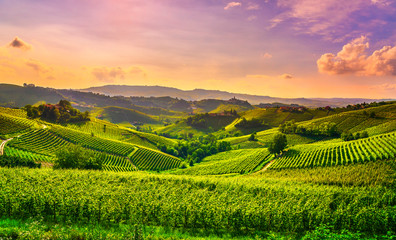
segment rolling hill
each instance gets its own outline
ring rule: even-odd
[[[199,89],[189,90],[182,90],[175,88],[156,86],[138,86],[116,85],[105,85],[107,86],[93,87],[79,90],[81,91],[98,93],[113,96],[129,96],[158,97],[168,96],[175,97],[191,101],[197,101],[205,99],[210,99],[227,100],[235,97],[239,99],[246,100],[252,104],[269,103],[273,103],[275,102],[287,104],[297,104],[309,107],[323,107],[327,106],[338,107],[365,102],[382,101],[378,99],[349,98],[281,98],[265,96],[253,95],[236,93],[232,93],[224,91]]]
[[[108,106],[110,107],[97,108],[92,111],[91,114],[97,118],[110,122],[118,124],[121,123],[128,123],[132,125],[151,124],[160,123],[159,121],[148,115],[144,113],[140,112],[136,110],[126,108],[116,107]]]
[[[4,149],[5,156],[14,156],[23,158],[32,159],[37,162],[51,163],[55,157],[55,152],[64,147],[72,145],[80,145],[97,156],[101,155],[105,157],[104,166],[104,170],[119,171],[156,170],[164,170],[180,166],[181,161],[177,158],[156,150],[156,143],[165,143],[169,145],[175,144],[174,140],[169,140],[162,137],[146,133],[141,133],[123,128],[109,122],[100,120],[86,121],[79,123],[69,123],[60,125],[39,120],[31,120],[24,117],[23,111],[18,109],[14,110],[5,108],[0,108],[0,116],[1,126],[5,127],[0,129],[0,135],[4,138],[10,138]]]

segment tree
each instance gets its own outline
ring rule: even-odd
[[[252,133],[248,139],[248,141],[256,141],[255,134],[256,133]]]
[[[275,155],[280,153],[286,148],[287,144],[287,140],[286,135],[282,134],[278,134],[274,136],[273,140],[270,144],[269,148],[267,149],[271,152],[269,153],[275,154]]]
[[[95,156],[93,152],[85,149],[78,145],[73,145],[66,147],[62,148],[56,152],[56,159],[54,165],[54,169],[69,169],[67,168],[76,169],[74,168],[83,169],[94,169],[101,170],[104,156],[100,155],[101,156]]]

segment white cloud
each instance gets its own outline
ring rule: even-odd
[[[234,7],[238,7],[242,6],[242,3],[240,2],[229,2],[224,8],[224,10],[227,10]]]

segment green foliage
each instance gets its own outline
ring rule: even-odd
[[[361,132],[354,133],[356,134],[351,133],[348,131],[341,133],[341,139],[345,141],[357,140],[358,139],[364,138],[368,138],[369,136],[367,131],[364,131],[360,133]]]
[[[294,134],[298,134],[308,136],[327,136],[332,137],[339,136],[339,134],[337,130],[336,124],[331,122],[327,122],[316,125],[314,124],[303,126],[299,126],[294,122],[296,121],[292,120],[281,124],[279,127],[279,131],[283,133]]]
[[[253,133],[249,136],[248,141],[257,141],[256,136],[256,135],[257,134]]]
[[[53,162],[53,157],[47,156],[48,155],[39,154],[24,150],[11,147],[7,145],[4,149],[4,155],[6,156],[15,157],[21,159],[25,159],[32,162],[44,162],[49,163]]]
[[[235,127],[240,128],[246,129],[253,128],[269,128],[271,127],[267,124],[266,124],[264,120],[260,120],[259,118],[253,118],[249,120],[245,120],[247,119],[243,117],[242,120],[235,124]]]
[[[272,158],[267,149],[259,148],[256,149],[233,150],[216,154],[203,159],[202,163],[197,164],[193,167],[175,172],[175,174],[188,175],[211,175],[230,174],[234,173],[241,174],[245,174],[253,172],[257,170],[264,165],[269,162]]]
[[[27,113],[27,116],[32,119],[36,118],[40,118],[47,121],[64,123],[68,122],[72,122],[85,121],[90,120],[88,111],[81,113],[79,110],[72,107],[70,102],[64,100],[60,100],[59,103],[54,105],[50,104],[43,104],[36,107],[29,105],[27,105],[24,107]]]
[[[159,121],[155,119],[151,116],[139,111],[133,109],[111,106],[107,107],[104,107],[100,109],[96,110],[98,115],[97,117],[100,119],[106,120],[113,123],[120,123],[127,122],[132,124],[136,126],[148,123],[159,123]]]
[[[95,156],[92,151],[88,151],[82,147],[78,145],[72,145],[67,147],[59,149],[56,153],[56,158],[54,164],[54,169],[88,169],[101,170],[103,166],[103,161],[105,157],[100,155],[99,156]]]
[[[212,128],[212,130],[216,131],[229,124],[236,119],[238,115],[235,115],[235,112],[231,111],[232,112],[218,113],[211,113],[199,114],[192,116],[191,116],[184,120],[188,126],[189,126],[200,129],[207,129]]]
[[[270,145],[268,149],[270,153],[275,154],[279,154],[286,148],[287,144],[287,140],[286,135],[282,134],[278,134],[274,136],[273,140]]]
[[[244,177],[225,178],[213,177],[192,177],[163,175],[134,172],[130,173],[119,173],[71,170],[14,169],[0,168],[0,218],[39,219],[59,223],[100,224],[123,223],[161,226],[171,228],[210,231],[223,231],[246,234],[262,231],[305,233],[322,225],[334,226],[334,231],[348,230],[354,232],[383,235],[390,231],[396,230],[394,209],[395,205],[395,189],[384,187],[347,187],[319,185],[310,183],[268,180],[264,178]]]
[[[363,139],[356,140],[348,142],[343,142],[329,143],[325,142],[321,144],[312,144],[302,145],[298,148],[289,150],[284,156],[277,160],[269,167],[272,169],[297,168],[343,165],[361,163],[378,160],[394,159],[396,156],[396,135],[394,131],[393,133],[385,134]]]
[[[34,121],[28,120],[28,119],[15,116],[4,113],[3,112],[1,108],[0,111],[0,135],[4,135],[16,133],[21,132],[28,130],[32,128],[36,125]]]
[[[195,164],[201,162],[204,157],[212,155],[217,153],[231,150],[231,146],[229,142],[221,141],[217,141],[216,137],[212,134],[208,134],[208,135],[204,137],[200,136],[198,139],[187,141],[179,141],[177,145],[173,146],[169,146],[162,144],[158,144],[158,147],[161,151],[180,158],[188,161],[188,162],[192,160]]]
[[[136,167],[141,170],[155,170],[157,171],[162,170],[166,170],[179,167],[181,163],[180,159],[177,158],[173,156],[149,149],[143,148],[139,148],[132,152],[129,156],[129,157]]]
[[[0,166],[3,167],[23,167],[36,168],[40,168],[42,164],[38,164],[33,161],[34,160],[29,159],[21,158],[13,156],[0,155]]]

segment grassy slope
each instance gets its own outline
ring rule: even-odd
[[[96,111],[93,111],[92,114],[97,117],[101,119],[106,120],[113,123],[122,123],[127,122],[132,123],[136,122],[143,123],[148,123],[152,124],[160,122],[153,117],[141,112],[131,109],[119,107],[109,106],[110,107],[97,108]]]
[[[208,112],[213,113],[224,113],[222,112],[227,111],[234,110],[238,112],[242,112],[250,110],[254,108],[255,107],[248,105],[250,106],[244,106],[232,104],[222,104],[217,107],[217,108],[210,111]]]
[[[370,136],[376,135],[393,131],[396,129],[396,104],[391,104],[382,106],[359,110],[340,113],[336,113],[332,115],[324,117],[319,117],[323,115],[318,111],[313,120],[303,121],[297,123],[305,126],[314,125],[318,125],[331,122],[336,124],[337,128],[340,132],[346,131],[357,132],[367,130]],[[237,146],[239,145],[242,148],[246,148],[268,146],[275,134],[279,133],[278,128],[268,129],[257,133],[258,142],[248,142],[249,135],[237,137],[231,137],[223,140],[230,141],[232,145]],[[287,134],[288,142],[289,146],[311,143],[321,140],[327,140],[327,138],[319,137],[310,137],[293,134]],[[297,112],[293,117],[282,114],[283,118],[279,117],[272,121],[275,123],[280,122],[282,119],[287,120],[295,119],[295,116],[299,116]],[[247,112],[246,117],[262,116],[259,113],[265,112],[267,110],[259,110],[261,111],[252,110],[254,114]],[[271,112],[263,114],[268,117],[273,116],[281,116],[276,114],[272,109]],[[234,127],[235,122],[226,127],[226,130],[231,131]],[[375,112],[377,118],[371,118],[368,116],[371,112]],[[364,114],[365,111],[368,115]]]

